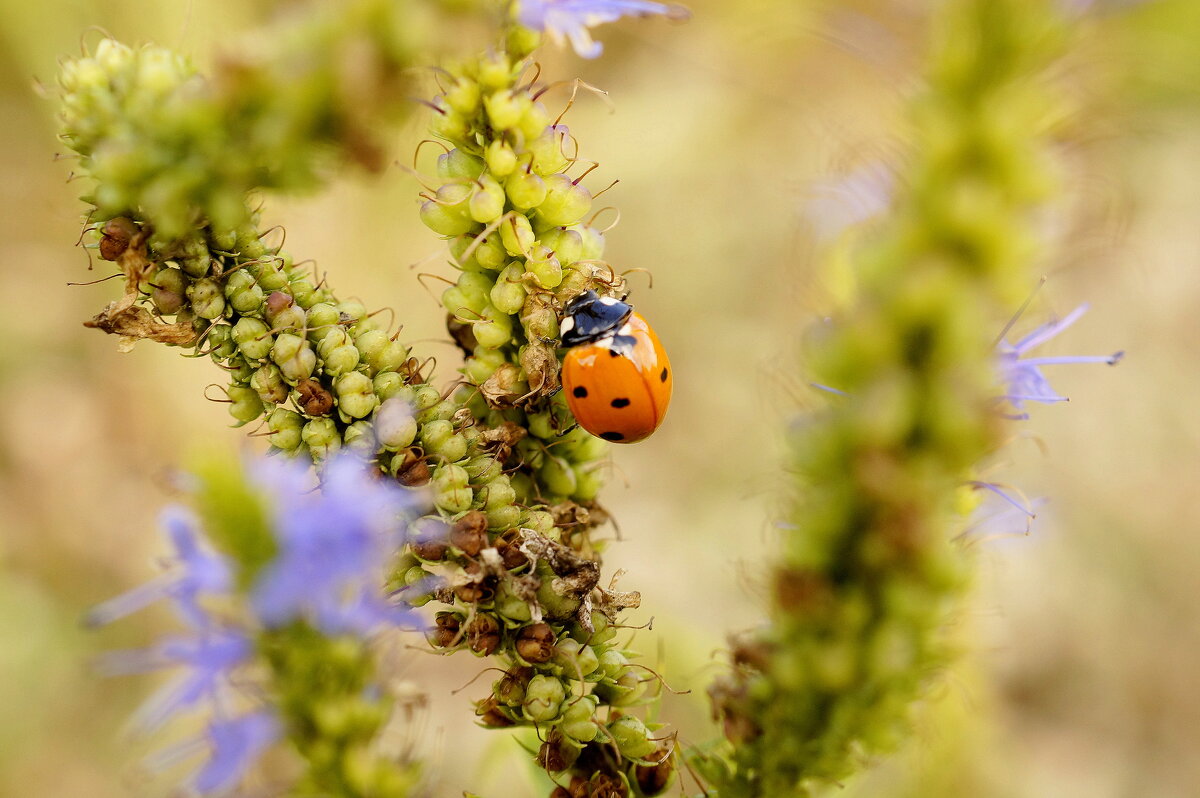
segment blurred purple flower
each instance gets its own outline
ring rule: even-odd
[[[194,627],[202,627],[206,621],[205,613],[197,602],[201,594],[218,594],[228,589],[231,579],[229,565],[224,558],[205,549],[200,545],[197,519],[183,507],[172,506],[165,509],[160,518],[164,531],[171,541],[174,551],[173,563],[178,564],[161,577],[95,607],[85,618],[85,624],[92,626],[103,625],[133,613],[160,599],[171,598],[175,609]]]
[[[255,711],[230,719],[213,720],[208,726],[206,736],[211,748],[211,756],[192,781],[193,788],[201,794],[212,794],[221,792],[239,783],[247,770],[262,752],[282,734],[279,720],[270,711]]]
[[[173,761],[206,748],[207,756],[194,777],[192,787],[203,795],[222,793],[237,783],[261,751],[281,735],[281,722],[270,708],[255,709],[231,719],[220,712],[223,692],[230,689],[235,672],[255,657],[254,636],[260,624],[269,627],[304,619],[328,635],[354,633],[364,636],[384,625],[407,621],[408,612],[392,606],[383,595],[384,569],[391,555],[403,544],[408,522],[421,494],[382,481],[362,462],[349,455],[333,459],[320,473],[321,485],[315,484],[309,466],[280,459],[255,461],[250,467],[251,478],[265,493],[278,546],[277,558],[264,569],[248,597],[236,592],[229,559],[206,548],[198,521],[184,509],[171,508],[163,514],[163,524],[174,550],[166,575],[96,607],[87,617],[90,624],[107,623],[137,611],[160,599],[168,599],[188,629],[142,649],[113,652],[100,658],[101,668],[109,674],[130,674],[172,668],[183,672],[149,699],[134,716],[134,728],[142,734],[154,732],[177,715],[194,710],[210,712],[205,734],[159,754],[159,761]],[[236,610],[248,601],[251,612],[226,622],[201,600],[216,598]]]
[[[363,462],[350,455],[335,458],[321,471],[321,488],[312,487],[307,467],[277,458],[257,462],[251,476],[267,495],[280,553],[259,578],[250,599],[259,619],[268,626],[280,626],[298,617],[306,617],[327,634],[353,633],[366,634],[386,624],[400,624],[410,619],[408,612],[389,603],[383,594],[384,570],[390,556],[403,544],[409,518],[414,516],[419,494],[374,477]]]
[[[674,17],[687,16],[683,7],[645,0],[520,0],[518,14],[519,23],[534,30],[544,31],[557,41],[568,40],[579,56],[590,59],[598,57],[603,49],[602,45],[591,38],[589,29],[603,23],[616,21],[624,16],[668,15]]]
[[[1041,366],[1074,363],[1104,363],[1114,366],[1125,354],[1120,352],[1105,356],[1022,357],[1030,350],[1050,340],[1073,324],[1088,309],[1085,303],[1060,320],[1050,322],[1037,328],[1013,345],[1002,339],[997,345],[997,367],[1006,392],[999,398],[1007,401],[1018,410],[1022,410],[1026,401],[1049,403],[1068,401],[1068,399],[1056,393],[1041,371]],[[1028,419],[1028,413],[1020,412],[1009,417],[1019,420]]]

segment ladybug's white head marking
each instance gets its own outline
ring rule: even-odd
[[[606,306],[613,306],[619,304],[619,301],[611,297],[604,296],[599,299],[600,303]]]
[[[562,320],[560,327],[560,334],[564,334],[570,332],[575,327],[574,317],[568,316]]]

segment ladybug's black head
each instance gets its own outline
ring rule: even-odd
[[[561,325],[561,335],[562,345],[569,347],[593,342],[620,329],[633,311],[632,306],[623,301],[608,297],[602,297],[593,290],[588,290],[571,300],[564,309],[565,316]]]

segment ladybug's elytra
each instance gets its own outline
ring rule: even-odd
[[[648,437],[662,423],[671,397],[673,377],[666,353],[650,325],[628,303],[588,290],[567,304],[561,328],[562,344],[570,348],[563,361],[562,380],[568,405],[580,426],[593,435],[613,442],[632,443]]]

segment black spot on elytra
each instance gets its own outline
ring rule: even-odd
[[[610,403],[612,407],[618,409],[626,407],[631,404],[631,400],[627,398],[615,398]]]
[[[662,382],[666,382],[668,377],[668,371],[665,366],[660,373],[660,379]]]
[[[583,386],[578,386],[573,389],[573,395],[577,398],[586,398],[588,395],[588,390]]]
[[[624,440],[625,436],[621,433],[611,431],[607,431],[600,434],[600,438],[610,441],[619,441]]]

